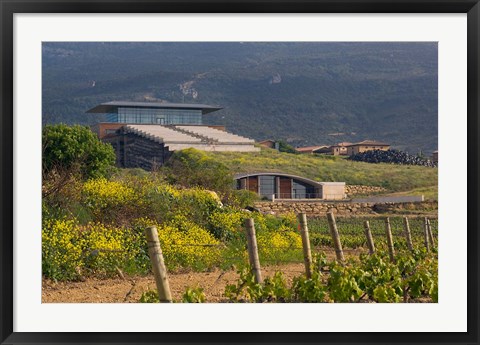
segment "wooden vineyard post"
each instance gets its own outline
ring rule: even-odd
[[[342,247],[339,234],[337,228],[335,218],[333,213],[328,211],[327,216],[330,232],[332,237],[335,249],[337,260],[342,263],[345,261]]]
[[[259,258],[258,253],[258,249],[255,232],[254,219],[250,218],[245,220],[245,224],[247,233],[247,240],[249,259],[250,264],[255,277],[256,282],[260,284],[263,282],[261,271]]]
[[[408,248],[411,251],[413,251],[413,245],[412,241],[411,234],[408,217],[403,217],[404,229],[405,234]]]
[[[435,245],[435,241],[432,230],[430,221],[427,217],[427,224],[428,234],[430,242],[433,248]]]
[[[149,256],[151,261],[156,284],[158,293],[159,301],[162,303],[171,303],[172,301],[168,278],[163,256],[160,245],[157,229],[154,225],[146,229],[145,232],[147,240]]]
[[[369,221],[367,220],[364,221],[364,225],[365,235],[367,240],[367,244],[369,249],[369,253],[370,255],[374,254],[375,250],[374,240],[373,239],[370,228]]]
[[[424,242],[427,252],[431,251],[430,250],[428,234],[428,220],[425,216],[424,221]]]
[[[304,260],[305,266],[306,276],[309,280],[311,277],[311,270],[312,260],[308,228],[306,215],[305,213],[301,213],[297,215],[300,225],[300,230],[302,241]]]
[[[395,256],[393,239],[391,231],[391,229],[389,217],[388,216],[385,220],[385,227],[387,239],[388,248],[390,260],[392,262],[396,261],[395,260]]]

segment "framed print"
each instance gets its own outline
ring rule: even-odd
[[[479,1],[314,1],[310,2],[94,1],[0,1],[2,21],[1,66],[2,75],[1,150],[1,344],[46,343],[149,343],[317,343],[321,344],[422,343],[478,344],[478,185]]]

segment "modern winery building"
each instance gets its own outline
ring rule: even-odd
[[[195,148],[200,150],[209,151],[251,152],[260,150],[254,144],[254,140],[227,132],[224,126],[208,125],[203,125],[203,116],[223,108],[201,104],[184,104],[160,102],[137,102],[116,101],[99,104],[86,112],[105,114],[107,122],[98,123],[93,129],[104,142],[109,142],[114,147],[117,158],[117,166],[129,168],[139,167],[148,170],[162,165],[174,151],[189,148]]]
[[[345,182],[319,182],[302,177],[278,172],[257,172],[253,173],[239,174],[235,175],[237,189],[242,190],[248,190],[256,193],[261,197],[271,200],[282,199],[311,199],[334,200],[340,200],[345,199]]]

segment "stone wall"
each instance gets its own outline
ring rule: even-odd
[[[374,186],[354,185],[346,185],[345,190],[345,192],[348,196],[349,197],[357,195],[369,195],[382,192],[386,192],[387,191],[385,188],[381,187]]]
[[[269,202],[264,201],[255,203],[255,207],[264,213],[285,214],[290,212],[299,213],[305,213],[309,216],[322,216],[331,211],[336,214],[345,216],[352,215],[362,215],[388,213],[417,210],[433,210],[437,209],[437,202],[430,201],[414,203],[386,203],[382,204],[370,203],[329,202],[311,201],[312,202],[302,201],[293,201]]]

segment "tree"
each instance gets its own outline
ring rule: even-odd
[[[294,147],[282,140],[279,140],[278,142],[279,146],[279,150],[280,152],[293,153],[295,154],[298,153],[295,149]]]
[[[42,169],[45,176],[54,173],[65,175],[78,174],[78,177],[85,179],[107,176],[115,164],[115,154],[112,146],[106,143],[102,143],[92,131],[87,127],[77,125],[69,126],[62,124],[56,125],[48,125],[43,129],[42,142],[43,155],[42,160]]]

